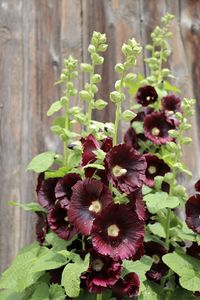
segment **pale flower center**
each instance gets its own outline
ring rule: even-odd
[[[95,259],[92,263],[92,268],[96,271],[98,272],[102,270],[104,265],[103,261],[100,259]]]
[[[156,167],[155,166],[151,166],[148,168],[148,172],[151,174],[155,174],[156,172]]]
[[[150,101],[151,99],[150,95],[149,97],[148,95],[146,98],[147,101]]]
[[[160,131],[157,127],[154,127],[151,131],[152,135],[157,136],[159,135]]]
[[[127,170],[122,168],[123,167],[121,167],[117,165],[112,169],[112,172],[115,177],[119,177],[126,174],[127,172]]]
[[[94,213],[99,213],[101,211],[102,207],[102,205],[99,200],[95,200],[94,202],[93,200],[89,207],[89,211],[96,212]]]
[[[110,225],[107,229],[107,232],[109,236],[113,237],[117,237],[119,234],[120,229],[118,227],[116,224],[114,224]]]
[[[173,115],[174,113],[174,111],[170,110],[165,110],[165,113],[169,116]]]
[[[155,255],[152,256],[153,260],[154,263],[157,264],[160,262],[160,257],[159,256],[155,254]]]

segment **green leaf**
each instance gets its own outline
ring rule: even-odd
[[[21,250],[21,251],[15,259],[11,265],[3,274],[0,281],[0,289],[8,289],[13,290],[20,293],[35,282],[36,282],[38,278],[42,275],[42,272],[33,273],[31,270],[31,266],[36,262],[41,252],[43,253],[42,248],[37,244],[39,243],[34,243],[30,245]]]
[[[135,130],[137,134],[140,134],[144,132],[143,123],[143,122],[138,121],[134,121],[133,123],[132,121],[132,126],[134,130]]]
[[[62,286],[57,284],[52,284],[51,286],[50,284],[49,295],[49,299],[52,300],[65,300],[66,298],[65,292]]]
[[[171,196],[164,192],[157,192],[153,194],[148,194],[144,196],[144,200],[146,203],[149,212],[154,214],[158,212],[160,209],[167,208],[174,208],[178,206],[179,204],[179,200],[177,197]]]
[[[142,188],[142,192],[143,196],[148,194],[152,192],[152,189],[149,187],[143,184]]]
[[[140,300],[163,300],[164,298],[162,292],[163,294],[163,291],[160,285],[157,284],[149,281],[146,281],[144,284],[145,288],[137,299]]]
[[[52,104],[47,112],[47,116],[51,116],[52,115],[56,112],[60,110],[63,106],[61,102],[62,101],[57,101],[53,103]]]
[[[165,238],[166,236],[165,230],[164,230],[163,226],[159,223],[155,223],[153,224],[149,224],[147,227],[153,234],[158,236],[162,238]]]
[[[96,157],[97,158],[95,159],[104,160],[106,154],[103,150],[99,149],[92,151],[95,155]]]
[[[80,292],[80,278],[81,274],[87,270],[89,266],[89,254],[87,254],[84,260],[80,259],[73,263],[71,263],[67,264],[63,271],[62,275],[62,279],[61,281],[63,286],[64,286],[66,293],[69,297],[78,297]]]
[[[18,203],[14,201],[10,201],[7,203],[11,206],[16,206],[22,208],[26,211],[41,212],[47,213],[47,209],[43,208],[40,204],[35,202],[22,204],[23,203]]]
[[[172,292],[174,293],[170,295],[170,300],[193,300],[197,299],[192,293],[186,290],[179,287],[177,288],[176,288],[174,292]]]
[[[88,164],[83,167],[84,169],[87,168],[94,168],[102,170],[106,169],[105,168],[104,166],[99,164],[93,163],[89,164]]]
[[[36,288],[31,298],[29,299],[32,300],[41,300],[41,299],[45,300],[49,300],[49,287],[47,283],[39,283],[36,287]]]
[[[52,178],[64,177],[69,171],[69,168],[67,167],[62,167],[60,168],[55,171],[46,171],[45,174],[45,179]]]
[[[180,93],[181,92],[179,88],[175,86],[170,84],[170,82],[166,81],[164,81],[164,89],[168,91],[171,91],[176,93]]]
[[[164,263],[176,273],[177,273],[180,277],[179,281],[182,287],[188,290],[193,291],[198,291],[200,286],[200,261],[197,259],[189,256],[184,253],[180,252],[175,252],[164,255],[162,259]]]
[[[72,243],[76,238],[76,236],[69,241],[64,240],[58,237],[55,233],[51,232],[47,234],[46,235],[45,240],[48,244],[52,246],[52,250],[57,251],[65,249],[72,244]]]
[[[46,171],[54,162],[55,154],[56,156],[55,152],[51,151],[49,151],[40,154],[33,158],[31,162],[28,165],[26,170],[31,170],[37,172],[35,173],[40,173]]]
[[[133,112],[129,110],[125,110],[122,114],[121,116],[122,120],[130,122],[128,121],[130,121],[137,116],[136,115],[134,112]]]
[[[5,291],[1,291],[0,294],[0,300],[25,300],[24,297],[24,293],[22,294],[16,293],[10,290],[3,290]]]

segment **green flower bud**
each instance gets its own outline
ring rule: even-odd
[[[95,65],[99,65],[103,64],[104,58],[98,54],[96,53],[92,53],[91,56],[92,60]]]
[[[81,63],[81,68],[83,72],[88,72],[89,73],[93,72],[93,66],[90,64],[85,63]]]
[[[100,82],[101,80],[101,76],[98,74],[94,74],[91,79],[91,82],[95,84]]]
[[[89,45],[88,50],[89,53],[93,53],[96,52],[96,47],[93,45]]]
[[[188,137],[184,137],[182,140],[182,144],[190,144],[192,142],[192,138]]]
[[[127,110],[123,112],[121,117],[122,119],[122,120],[130,122],[128,121],[130,121],[137,116],[136,115],[134,112],[133,112],[129,110]]]
[[[125,78],[125,81],[129,83],[131,83],[135,81],[137,77],[136,74],[130,73],[128,73]]]
[[[95,103],[95,108],[99,110],[100,110],[104,109],[107,105],[108,103],[101,99],[98,99]]]
[[[90,101],[92,98],[91,94],[88,92],[84,90],[82,90],[82,92],[81,90],[79,94],[81,99],[86,101]]]
[[[98,46],[97,51],[100,52],[105,52],[107,50],[108,46],[107,44],[102,44]]]
[[[118,73],[123,73],[125,70],[125,68],[123,64],[121,63],[119,63],[115,65],[115,71]]]
[[[164,181],[165,181],[170,184],[174,182],[174,174],[169,172],[170,173],[166,173],[164,176]]]
[[[165,68],[161,71],[163,77],[164,76],[168,76],[170,74],[170,70],[166,68]]]
[[[122,101],[125,96],[121,93],[117,91],[113,91],[110,95],[110,99],[112,102],[117,103],[122,102]]]

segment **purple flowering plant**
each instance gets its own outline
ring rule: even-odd
[[[121,300],[133,299],[142,300],[197,299],[200,294],[200,185],[199,180],[195,185],[196,195],[187,196],[186,188],[178,183],[177,178],[182,172],[191,177],[191,173],[181,161],[182,146],[192,141],[185,134],[191,127],[187,120],[194,112],[195,99],[181,98],[179,89],[170,82],[173,77],[169,69],[163,66],[171,54],[168,41],[171,35],[169,28],[173,16],[167,13],[161,20],[161,27],[157,26],[151,35],[153,44],[145,46],[150,55],[144,60],[149,68],[149,75],[145,77],[131,72],[142,49],[135,39],[131,39],[121,47],[125,61],[114,66],[119,78],[115,84],[115,90],[110,93],[110,99],[116,107],[115,121],[103,124],[92,119],[93,109],[103,110],[108,103],[96,97],[101,76],[96,71],[97,66],[104,63],[102,53],[107,50],[106,35],[94,31],[88,50],[90,54],[91,63],[80,63],[81,72],[87,73],[88,81],[79,93],[80,99],[85,102],[86,112],[77,106],[71,106],[70,101],[78,94],[73,81],[78,78],[79,66],[77,60],[71,56],[64,60],[64,67],[58,83],[65,85],[64,97],[52,104],[47,113],[48,117],[59,111],[64,112],[62,116],[55,118],[51,130],[59,137],[63,144],[63,154],[58,154],[52,151],[45,152],[32,159],[27,168],[39,174],[36,189],[37,201],[29,204],[9,203],[37,213],[36,241],[22,250],[0,279],[0,299],[5,300],[49,299],[54,300],[74,299],[81,300]],[[118,128],[122,121],[130,123],[122,143],[118,143]],[[131,99],[129,110],[123,110],[122,105],[128,94]],[[73,131],[78,123],[81,132]],[[185,217],[180,217],[179,210],[185,212]]]

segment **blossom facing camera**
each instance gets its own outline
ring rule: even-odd
[[[139,278],[137,274],[133,272],[130,272],[132,273],[128,273],[123,279],[120,278],[112,288],[112,292],[114,297],[116,297],[117,300],[121,300],[125,297],[127,296],[131,298],[135,297],[138,295],[140,284]]]
[[[146,174],[145,172],[146,177],[145,184],[150,187],[153,187],[154,185],[154,178],[157,176],[163,176],[167,173],[170,172],[170,168],[163,160],[158,158],[156,155],[150,154],[146,154],[144,155],[147,163]]]
[[[164,144],[165,144],[173,139],[169,134],[168,131],[175,128],[175,125],[169,122],[165,115],[161,112],[153,112],[153,113],[146,115],[144,121],[144,133],[147,138],[155,144],[159,145]]]
[[[149,85],[139,88],[136,94],[136,101],[143,106],[148,106],[148,105],[153,103],[157,101],[158,95],[154,87]]]
[[[145,180],[146,162],[144,156],[137,151],[129,145],[125,144],[120,144],[113,147],[111,151],[107,153],[105,159],[107,171],[108,180],[117,188],[128,195],[133,192],[140,188]]]
[[[115,259],[126,259],[134,257],[141,246],[143,242],[144,232],[144,222],[138,218],[137,214],[134,212],[130,206],[122,204],[123,205],[113,204],[103,210],[101,214],[97,216],[93,223],[91,233],[92,243],[97,252],[103,255],[108,255]]]
[[[49,210],[48,215],[48,222],[50,229],[54,232],[61,238],[65,240],[68,240],[72,238],[77,232],[74,226],[69,223],[67,214],[68,210],[68,201],[62,200],[58,201],[57,201],[55,205],[52,209]]]
[[[200,194],[196,194],[196,195],[190,197],[186,203],[186,222],[189,228],[193,230],[195,232],[200,234]]]
[[[90,265],[88,270],[82,276],[86,283],[86,287],[89,292],[94,293],[101,293],[105,288],[115,284],[120,277],[122,268],[120,260],[116,261],[112,259],[112,258],[108,256],[104,256],[98,253],[92,249],[90,252]]]
[[[174,95],[169,95],[167,96],[162,98],[162,108],[165,113],[167,116],[171,116],[175,114],[176,112],[181,111],[181,99],[178,97]]]
[[[101,181],[93,179],[87,179],[78,182],[73,188],[73,192],[69,208],[68,213],[69,220],[71,224],[75,225],[78,231],[85,235],[89,235],[91,230],[94,218],[99,214],[109,205],[113,203],[112,195],[107,186],[104,185]]]

